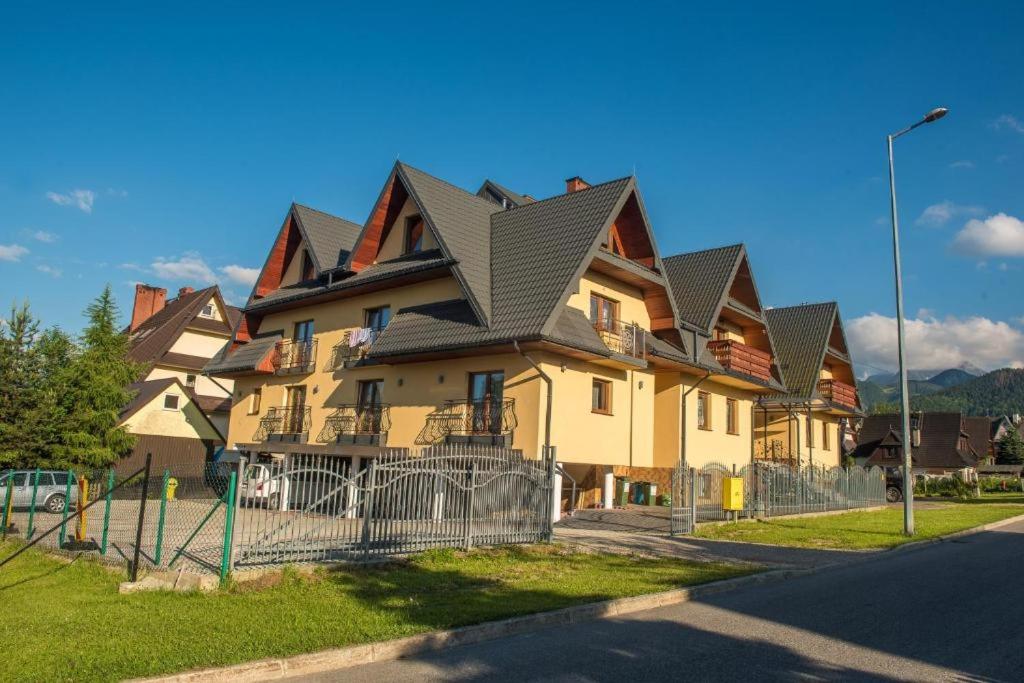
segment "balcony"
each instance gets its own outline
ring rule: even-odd
[[[266,415],[260,419],[259,426],[253,438],[257,442],[281,442],[302,443],[307,442],[311,419],[310,415],[311,407],[303,406],[275,407],[269,408]]]
[[[317,339],[310,340],[290,340],[277,342],[272,362],[276,374],[308,373],[314,371],[317,347]]]
[[[847,407],[855,409],[857,405],[857,392],[855,387],[839,381],[831,379],[823,379],[818,382],[817,389],[820,396],[834,403]]]
[[[331,355],[331,369],[336,370],[351,367],[368,358],[371,346],[376,340],[383,328],[368,327],[352,329],[346,332],[341,342],[333,347]]]
[[[614,353],[644,361],[646,357],[646,330],[632,323],[626,323],[619,320],[603,320],[599,319],[593,321],[594,328],[607,347]]]
[[[708,342],[707,347],[717,360],[725,369],[747,375],[762,381],[767,382],[772,379],[771,370],[771,355],[760,350],[733,340],[716,340]]]
[[[359,445],[382,446],[386,445],[387,434],[391,425],[390,405],[384,404],[358,405],[341,405],[332,413],[326,417],[324,426],[317,438],[319,443],[333,443]]]
[[[518,424],[514,399],[472,401],[470,400],[448,401],[436,411],[430,414],[415,442],[423,445],[440,443],[457,444],[475,444],[505,446],[511,446],[514,430]]]

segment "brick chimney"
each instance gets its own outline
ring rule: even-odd
[[[155,287],[140,283],[136,285],[136,289],[131,322],[129,332],[133,332],[143,323],[152,316],[164,308],[166,300],[167,289]]]
[[[190,294],[194,292],[194,288],[190,287],[181,287],[178,292],[178,298],[180,298]]]
[[[579,176],[575,176],[566,180],[566,192],[569,193],[576,192],[590,187],[590,184],[585,181]]]

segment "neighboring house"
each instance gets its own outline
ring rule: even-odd
[[[914,475],[947,475],[956,474],[969,481],[973,480],[979,460],[968,431],[968,423],[961,413],[918,412],[911,415],[911,456]],[[860,464],[890,468],[903,467],[903,457],[900,418],[898,414],[866,416],[860,431],[859,443],[852,455]],[[988,441],[989,426],[985,424],[982,430],[983,440]]]
[[[131,455],[119,461],[115,467],[122,474],[128,474],[144,466],[146,453],[152,453],[152,471],[159,472],[168,467],[178,479],[184,476],[201,476],[205,463],[212,459],[216,448],[224,445],[224,437],[196,402],[194,393],[186,388],[177,377],[167,377],[136,383],[127,388],[133,395],[132,401],[119,413],[119,424],[137,437],[136,445]]]
[[[970,436],[971,444],[979,458],[979,464],[994,465],[995,461],[997,444],[1014,425],[1008,416],[991,417],[979,416],[974,417],[965,417],[965,428]]]
[[[209,359],[221,351],[229,340],[240,315],[240,310],[225,303],[217,285],[196,291],[188,287],[180,289],[176,298],[167,301],[165,289],[137,283],[131,323],[128,330],[131,344],[129,354],[132,360],[147,364],[149,368],[144,380],[176,378],[190,391],[193,400],[224,436],[228,433],[233,383],[229,380],[215,380],[203,375],[203,369]]]
[[[384,449],[467,443],[508,446],[535,460],[549,443],[582,493],[577,505],[610,504],[615,474],[658,483],[663,492],[679,459],[699,465],[710,460],[742,466],[752,461],[753,404],[760,396],[784,391],[762,308],[743,246],[661,260],[635,178],[630,177],[591,186],[578,177],[568,180],[565,194],[538,201],[487,180],[475,195],[399,162],[389,176],[364,226],[297,205],[290,207],[229,346],[206,366],[208,373],[235,381],[229,444],[253,455],[316,453],[344,458],[354,470]]]
[[[863,415],[856,388],[855,377],[838,306],[835,301],[766,310],[766,315],[778,355],[778,364],[787,392],[762,399],[756,412],[755,435],[756,457],[772,461],[832,466],[841,464],[847,432],[852,421]]]

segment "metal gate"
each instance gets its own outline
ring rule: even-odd
[[[694,528],[695,518],[695,480],[693,468],[687,467],[684,462],[679,462],[674,469],[672,477],[670,533],[674,535],[691,534]]]
[[[430,548],[536,542],[549,538],[552,497],[550,469],[544,462],[524,459],[519,452],[500,448],[466,447],[427,448],[414,456],[402,451],[387,451],[353,473],[350,458],[307,454],[291,455],[274,464],[253,463],[247,466],[241,483],[236,528],[235,566],[324,561],[367,562]]]

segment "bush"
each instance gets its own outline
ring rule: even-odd
[[[987,493],[1010,491],[1020,491],[1024,492],[1024,481],[1017,477],[1004,477],[992,476],[979,479],[979,487],[982,492]]]
[[[915,495],[949,497],[967,499],[976,497],[976,489],[959,477],[951,476],[937,478],[922,478],[917,481],[914,489]]]

